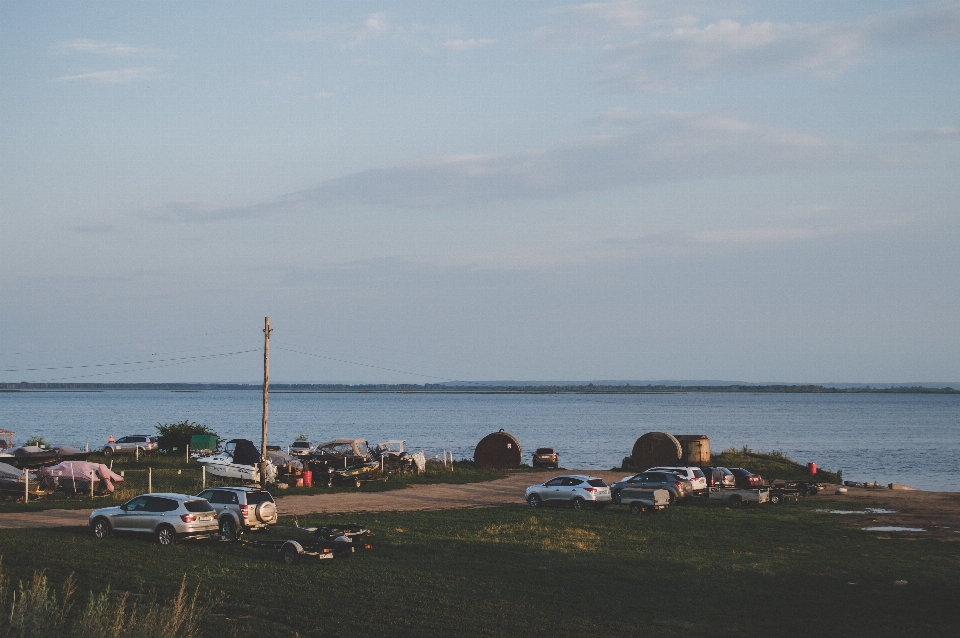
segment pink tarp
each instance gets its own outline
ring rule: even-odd
[[[56,465],[39,468],[36,472],[38,477],[46,487],[53,489],[82,482],[88,490],[92,476],[102,481],[109,492],[114,492],[114,482],[123,481],[123,477],[112,472],[106,465],[83,461],[65,461]]]

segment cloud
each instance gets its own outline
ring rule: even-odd
[[[496,40],[488,39],[469,39],[467,40],[461,39],[449,40],[440,45],[445,49],[454,52],[459,52],[471,50],[494,44]]]
[[[116,42],[106,42],[89,39],[76,39],[57,44],[55,48],[63,50],[68,50],[83,53],[114,56],[128,56],[142,54],[151,52],[152,50]]]
[[[262,89],[280,89],[292,84],[299,83],[302,79],[299,73],[289,72],[278,78],[269,80],[260,80],[253,82],[253,86]]]
[[[86,82],[98,84],[118,84],[159,77],[155,69],[147,67],[145,68],[127,68],[90,72],[63,76],[56,78],[56,81],[63,82]]]
[[[617,110],[606,117],[630,126],[628,132],[581,138],[554,148],[499,155],[454,155],[367,170],[323,181],[316,187],[292,193],[272,201],[234,209],[178,204],[159,216],[167,221],[216,221],[234,218],[254,218],[295,211],[332,211],[355,207],[384,207],[397,209],[477,207],[500,202],[544,199],[608,191],[643,184],[734,176],[863,168],[881,161],[846,143],[827,140],[798,131],[758,125],[721,114],[672,112],[640,115]]]
[[[317,92],[312,94],[298,97],[287,101],[288,104],[296,105],[323,100],[333,96],[335,94],[331,92]]]
[[[385,12],[376,12],[370,14],[359,22],[333,25],[326,25],[315,29],[291,32],[286,35],[292,39],[304,42],[329,42],[344,46],[354,46],[361,43],[379,38],[389,33],[394,29],[388,24]]]
[[[960,44],[960,2],[944,2],[880,13],[852,22],[789,23],[759,20],[741,21],[728,16],[705,21],[693,12],[697,7],[641,1],[618,0],[584,4],[557,11],[567,22],[538,28],[531,35],[531,39],[542,46],[552,48],[596,49],[605,57],[601,82],[612,87],[659,91],[677,87],[677,78],[713,77],[725,74],[806,74],[827,78],[835,77],[872,56],[886,51],[922,47],[957,48]]]

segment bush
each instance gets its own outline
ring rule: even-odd
[[[47,449],[49,446],[43,437],[37,435],[33,435],[25,441],[25,446],[35,446]]]
[[[204,425],[187,420],[178,423],[158,424],[156,428],[159,434],[158,447],[163,451],[169,453],[176,449],[178,453],[183,451],[190,442],[193,435],[207,435],[216,436],[219,444],[220,438],[218,434]]]

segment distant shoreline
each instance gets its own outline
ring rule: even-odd
[[[901,385],[885,387],[833,387],[809,384],[719,385],[612,385],[602,384],[540,385],[428,384],[297,384],[275,383],[270,388],[273,393],[414,393],[437,394],[643,394],[710,393],[855,394],[960,394],[960,390],[950,387],[939,388],[916,385]],[[101,392],[107,390],[150,390],[184,392],[195,392],[211,390],[261,391],[261,384],[222,383],[125,383],[103,384],[65,383],[0,383],[0,392],[36,392],[49,391],[72,392]]]

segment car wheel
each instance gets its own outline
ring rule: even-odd
[[[287,544],[282,548],[281,555],[284,562],[289,565],[294,565],[298,563],[300,559],[300,554],[296,547],[291,544]]]
[[[234,540],[238,537],[237,532],[237,525],[231,516],[226,516],[220,520],[219,528],[221,537],[225,540]]]
[[[537,508],[541,507],[542,503],[541,497],[536,494],[531,494],[529,498],[528,497],[528,502],[531,507]]]
[[[575,497],[572,503],[573,509],[579,511],[584,509],[585,503],[584,499],[580,497]]]
[[[642,514],[644,512],[644,508],[642,504],[638,502],[632,502],[629,507],[630,513],[636,515]]]
[[[612,492],[611,499],[611,501],[615,504],[621,504],[621,495],[619,490]]]
[[[111,527],[108,521],[102,517],[95,520],[92,530],[94,537],[98,539],[106,539],[110,537],[112,533]]]
[[[675,494],[673,492],[669,492],[669,499],[668,504],[672,506],[673,505],[675,504],[677,499],[676,498]]]
[[[177,537],[174,528],[168,525],[161,525],[156,532],[156,540],[161,545],[171,545],[176,543]]]
[[[112,455],[114,451],[111,447],[107,446],[103,448],[102,452],[104,456],[110,456]]]
[[[784,499],[782,494],[778,492],[770,494],[769,500],[771,504],[777,505],[782,504]]]
[[[355,483],[355,487],[358,488],[361,486],[361,480],[358,478],[356,478],[354,482]]]
[[[742,507],[743,503],[742,497],[738,495],[734,495],[728,498],[728,502],[729,506],[734,509],[739,509]]]
[[[327,487],[330,488],[333,486],[333,479],[331,478],[329,478],[327,482]]]

